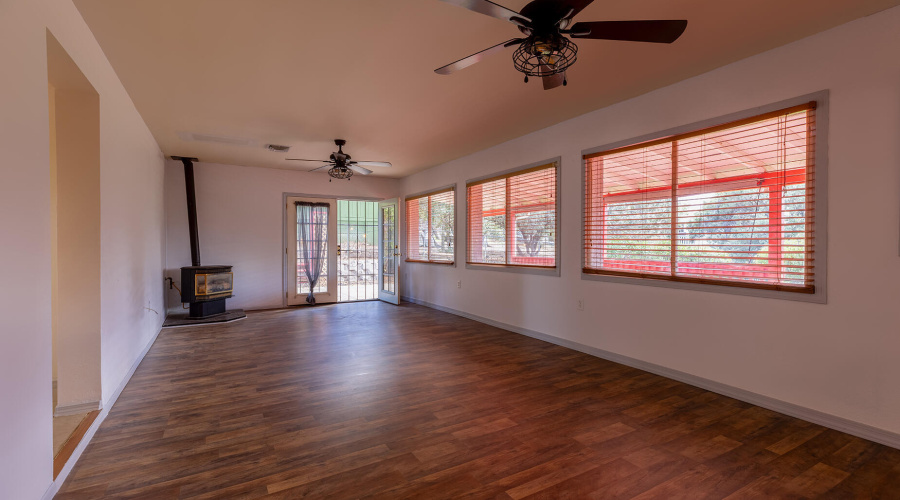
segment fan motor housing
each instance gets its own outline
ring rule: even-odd
[[[554,31],[559,28],[565,26],[558,26],[559,22],[570,13],[571,7],[567,6],[564,2],[545,2],[533,1],[524,6],[520,12],[521,15],[533,21],[533,31],[537,33]]]

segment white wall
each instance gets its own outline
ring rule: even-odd
[[[900,8],[894,8],[619,104],[602,109],[404,179],[404,195],[456,182],[463,193],[466,179],[562,155],[562,277],[548,277],[422,264],[404,264],[403,295],[666,367],[900,434],[900,257],[898,251],[900,212],[900,63]],[[830,88],[828,228],[828,301],[826,305],[654,287],[581,280],[581,150],[588,149],[796,97]],[[465,205],[457,206],[458,238],[457,261],[465,261]],[[576,299],[585,299],[585,311],[576,311]]]
[[[339,198],[368,198],[385,199],[399,195],[400,182],[396,179],[356,175],[349,180],[329,182],[326,174],[264,168],[204,163],[194,163],[201,261],[205,265],[233,265],[235,276],[235,297],[227,301],[227,308],[260,309],[282,307],[284,302],[283,269],[284,193],[332,196]],[[183,166],[180,162],[168,160],[166,165],[167,273],[180,285],[180,267],[191,265]],[[173,289],[166,294],[170,313],[183,313],[178,292]]]
[[[55,98],[56,118],[56,136],[58,203],[57,224],[58,264],[57,268],[58,288],[53,312],[64,320],[57,323],[55,350],[58,377],[57,396],[57,408],[88,403],[94,405],[101,401],[101,304],[100,290],[101,260],[100,126],[99,96],[95,91],[73,90],[58,85]],[[48,38],[48,43],[56,43],[55,39]]]
[[[46,42],[47,29],[56,37],[100,95],[101,227],[101,315],[102,383],[104,400],[117,388],[146,343],[158,332],[163,312],[162,272],[164,261],[163,159],[158,147],[75,6],[68,0],[1,0],[0,5],[0,121],[0,150],[3,156],[0,171],[0,257],[5,285],[0,288],[0,400],[4,409],[0,414],[0,499],[39,499],[52,483],[51,356],[51,245],[48,84]],[[143,308],[155,308],[159,315]]]

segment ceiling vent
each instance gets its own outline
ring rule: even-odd
[[[257,144],[254,140],[237,138],[186,132],[177,132],[178,137],[183,141],[198,142],[205,142],[225,144],[244,146],[253,146]]]
[[[288,152],[290,148],[290,146],[280,145],[271,144],[267,144],[266,149],[271,151],[278,152]]]

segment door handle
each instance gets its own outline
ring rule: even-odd
[[[339,245],[337,245],[337,252],[336,252],[339,257],[341,254],[341,246]]]

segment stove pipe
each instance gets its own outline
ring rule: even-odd
[[[194,175],[193,162],[198,160],[197,158],[187,157],[173,156],[172,159],[182,161],[184,168],[188,217],[192,266],[200,266],[201,262],[198,231]]]

